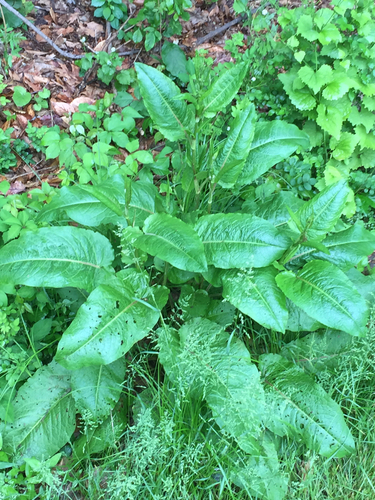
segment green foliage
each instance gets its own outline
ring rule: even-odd
[[[168,38],[175,34],[181,34],[182,28],[180,19],[187,21],[189,18],[189,13],[185,10],[191,8],[191,4],[190,0],[180,0],[162,1],[157,3],[153,0],[146,0],[135,16],[127,19],[128,12],[126,7],[121,0],[91,0],[91,5],[96,8],[94,15],[97,17],[102,17],[111,23],[111,26],[115,29],[119,29],[123,22],[127,21],[124,27],[119,33],[119,39],[127,41],[131,41],[137,44],[143,41],[146,52],[152,50],[156,44],[164,37]]]
[[[120,113],[108,113],[113,97],[108,94],[94,106],[85,106],[73,115],[68,135],[51,128],[42,139],[47,158],[57,158],[78,174],[79,184],[66,185],[55,193],[35,192],[29,205],[23,204],[33,224],[0,248],[0,282],[5,287],[1,298],[6,319],[3,343],[8,352],[9,368],[1,375],[0,424],[4,452],[13,460],[34,465],[34,472],[69,441],[76,459],[102,452],[125,427],[129,412],[135,425],[146,421],[156,462],[164,465],[159,439],[165,408],[155,415],[151,389],[136,399],[132,382],[124,394],[122,386],[128,364],[132,363],[138,346],[156,363],[171,405],[189,399],[204,423],[199,431],[207,442],[212,428],[226,442],[224,455],[230,457],[221,473],[249,495],[272,500],[287,498],[288,479],[283,470],[286,442],[292,443],[302,453],[315,453],[327,458],[350,456],[355,450],[354,440],[341,408],[313,375],[314,370],[301,367],[298,356],[320,336],[326,336],[327,352],[332,353],[334,339],[365,336],[374,288],[373,275],[364,277],[357,269],[375,248],[375,236],[359,222],[349,226],[341,218],[351,194],[345,179],[330,183],[306,201],[290,192],[275,192],[275,183],[268,181],[268,171],[294,153],[301,154],[310,146],[307,132],[283,121],[259,122],[252,101],[237,99],[237,92],[249,72],[246,61],[206,82],[200,82],[201,59],[197,55],[189,71],[189,92],[183,94],[172,80],[155,69],[137,62],[136,71],[148,126],[157,131],[153,140],[163,142],[163,150],[155,157],[128,137],[134,130],[138,107],[128,106]],[[133,466],[136,488],[140,490],[139,477],[150,469],[150,463],[140,451],[143,462]],[[19,199],[4,203],[4,210],[19,220]],[[123,147],[129,153],[124,165],[119,165],[113,158]],[[129,483],[121,482],[121,496],[129,493]],[[79,439],[72,438],[78,413]],[[321,30],[316,39],[326,39],[331,31]],[[195,420],[183,419],[184,428],[197,424]],[[64,310],[66,320],[52,315]],[[321,72],[311,85],[320,86]],[[52,389],[42,392],[48,381]]]

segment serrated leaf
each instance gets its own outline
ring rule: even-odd
[[[323,97],[329,100],[336,100],[342,97],[348,92],[350,87],[346,81],[340,81],[339,77],[335,73],[332,80],[322,92]]]
[[[180,94],[180,91],[173,81],[154,68],[141,63],[135,63],[141,93],[146,107],[155,124],[167,139],[173,141],[185,139],[187,133],[192,133],[194,125],[194,114],[192,108],[184,101],[173,99]]]
[[[191,226],[171,215],[158,213],[153,215],[146,219],[143,230],[144,234],[138,238],[134,244],[135,247],[140,249],[167,262],[180,269],[193,272],[203,272],[207,270],[207,264],[204,252],[204,247],[202,242],[198,235]]]
[[[367,133],[374,127],[375,119],[375,115],[370,111],[363,109],[359,111],[356,106],[352,106],[350,115],[348,119],[353,126],[360,125],[364,126]]]
[[[300,221],[304,230],[308,240],[322,239],[327,233],[333,229],[339,219],[344,208],[349,192],[349,188],[344,180],[328,186],[301,207],[296,214]]]
[[[220,111],[231,102],[237,93],[240,87],[245,75],[248,70],[248,62],[243,62],[235,65],[230,69],[223,72],[221,76],[214,81],[214,82],[201,98],[200,104],[203,114],[215,114]]]
[[[358,222],[345,230],[329,235],[323,242],[324,246],[329,250],[329,254],[307,250],[304,256],[311,258],[316,258],[330,262],[336,265],[341,269],[345,271],[358,264],[361,260],[374,252],[375,248],[375,234],[365,229],[362,222]]]
[[[42,287],[52,287],[56,288],[70,286],[85,289],[89,291],[93,289],[103,273],[104,268],[110,265],[114,258],[113,248],[107,238],[98,233],[83,229],[69,226],[65,227],[53,227],[41,228],[35,231],[24,232],[19,239],[12,241],[0,249],[0,282]]]
[[[331,82],[333,70],[329,65],[323,64],[316,72],[308,66],[304,66],[297,72],[300,78],[307,86],[313,90],[314,94],[318,93],[321,88]]]
[[[318,39],[323,46],[328,44],[332,42],[334,43],[341,42],[342,40],[341,34],[337,27],[333,24],[329,23],[324,26],[323,27],[318,36]]]
[[[307,135],[292,124],[288,124],[279,120],[269,122],[256,123],[254,136],[252,144],[244,166],[238,180],[238,184],[249,184],[260,176],[277,163],[287,158],[300,147],[307,150],[309,144],[309,140]]]
[[[268,267],[260,269],[255,269],[251,271],[245,272],[241,270],[235,270],[224,272],[222,276],[223,290],[223,296],[227,300],[242,312],[250,317],[263,326],[284,333],[286,326],[288,317],[288,313],[285,302],[285,296],[277,286],[275,281],[275,277],[278,273],[276,269],[272,267]]]
[[[316,105],[316,100],[308,88],[295,89],[293,85],[295,80],[297,76],[296,73],[282,73],[277,76],[283,84],[284,89],[291,101],[294,106],[303,111],[306,111],[314,109]]]
[[[234,121],[229,134],[219,155],[214,164],[215,182],[226,188],[232,187],[236,182],[241,172],[244,161],[248,155],[253,140],[255,129],[255,123],[256,117],[254,105],[250,104],[248,107],[241,111]]]
[[[195,229],[203,242],[204,249],[208,264],[212,264],[216,267],[224,269],[239,268],[264,267],[281,257],[290,244],[290,240],[279,232],[272,224],[250,214],[233,213],[231,214],[217,214],[204,216],[198,220]]]
[[[333,136],[330,141],[330,148],[333,150],[332,155],[336,160],[340,161],[344,160],[348,158],[352,155],[357,144],[359,139],[356,135],[348,132],[342,132],[338,141]]]
[[[375,111],[375,97],[364,96],[362,100],[362,104],[370,111]]]
[[[314,29],[313,28],[313,23],[312,16],[310,15],[302,15],[298,21],[298,25],[297,34],[299,34],[309,41],[311,42],[316,40],[318,37],[318,32]]]
[[[80,414],[86,411],[90,411],[94,419],[98,419],[108,416],[118,401],[121,393],[125,374],[125,359],[121,358],[108,365],[94,366],[90,365],[71,372],[71,380],[72,394]]]
[[[301,439],[309,448],[326,457],[342,457],[352,454],[355,450],[354,440],[347,426],[340,408],[328,395],[312,378],[296,365],[276,354],[267,354],[260,357],[260,365],[265,381],[266,400],[269,406],[268,418],[266,424],[274,433],[280,436],[288,436]]]
[[[315,373],[329,369],[334,369],[340,367],[345,360],[349,358],[352,353],[352,347],[355,339],[349,334],[335,330],[326,329],[326,332],[320,332],[312,333],[304,337],[288,343],[281,350],[281,355],[285,358],[296,363],[304,369],[310,372]]]
[[[341,128],[342,130],[343,117],[341,111],[332,105],[319,104],[317,107],[317,117],[316,122],[320,127],[338,140],[340,136]]]
[[[276,282],[286,296],[313,318],[327,326],[344,331],[354,336],[365,336],[367,328],[368,309],[364,300],[355,289],[345,274],[331,263],[319,260],[315,260],[308,263],[296,275],[292,272],[283,272],[276,277]]]
[[[359,143],[362,149],[365,148],[375,150],[375,138],[374,131],[367,133],[366,129],[364,125],[358,125],[355,127],[355,131],[359,138]]]
[[[360,160],[364,168],[371,168],[375,167],[375,153],[373,150],[364,148],[366,149],[363,149],[360,155]]]
[[[236,440],[238,444],[245,452],[258,454],[262,450],[259,440],[261,433],[260,423],[262,414],[264,397],[258,371],[251,361],[250,353],[239,339],[230,336],[218,325],[206,319],[197,318],[186,323],[179,331],[179,347],[177,338],[165,331],[161,334],[163,338],[160,346],[162,359],[168,359],[165,367],[168,374],[178,374],[180,383],[187,388],[195,387],[200,389],[213,413],[215,420],[222,429]],[[176,355],[170,354],[170,347],[172,340],[175,344],[173,351]]]
[[[110,285],[101,285],[92,292],[85,303],[80,307],[75,318],[63,335],[59,343],[55,360],[64,366],[73,370],[93,365],[106,365],[124,356],[134,344],[146,336],[159,319],[160,311],[165,304],[168,296],[167,290],[163,288],[150,288],[146,297],[139,297],[129,284],[121,284],[117,282]]]
[[[69,440],[75,429],[75,404],[71,394],[70,383],[70,373],[53,361],[50,365],[41,367],[21,386],[13,403],[14,409],[14,422],[8,426],[4,438],[4,448],[17,454],[20,459],[35,457],[40,460],[45,460],[56,453]]]

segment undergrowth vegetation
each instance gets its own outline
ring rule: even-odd
[[[6,179],[0,183],[0,470],[0,499],[90,498],[95,499],[242,499],[289,500],[336,498],[369,499],[374,495],[374,405],[375,369],[374,276],[367,259],[375,250],[373,226],[375,150],[374,133],[375,74],[373,69],[375,8],[368,0],[335,0],[329,8],[262,9],[246,21],[251,34],[246,51],[241,32],[225,43],[237,62],[217,65],[201,50],[190,60],[171,42],[164,40],[159,68],[137,62],[134,69],[116,71],[118,54],[89,55],[78,64],[84,73],[97,57],[100,64],[98,76],[108,86],[112,81],[117,94],[108,92],[93,105],[81,104],[66,129],[28,126],[26,131],[31,147],[11,139],[12,128],[0,132],[1,169],[12,167],[17,154],[32,166],[32,150],[59,162],[61,187],[55,190],[46,183],[24,195],[7,195],[10,186]],[[176,30],[190,2],[146,2],[125,36],[148,49]],[[122,2],[94,1],[95,16],[102,16],[117,28],[128,16]],[[17,106],[48,107],[49,90],[33,94],[15,86],[12,101]],[[154,139],[150,150],[139,147],[143,136]],[[248,13],[248,6],[236,0],[235,11]],[[135,27],[153,12],[149,26]]]

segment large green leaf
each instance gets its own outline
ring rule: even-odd
[[[316,259],[326,260],[338,266],[341,270],[345,271],[358,264],[364,258],[373,253],[375,249],[375,234],[365,229],[363,222],[358,222],[346,230],[330,234],[322,243],[328,249],[329,254],[320,251],[316,251],[316,249],[303,247],[300,253],[294,257],[302,257],[308,259]]]
[[[113,249],[109,241],[103,235],[87,230],[69,226],[67,227],[48,227],[26,232],[17,240],[12,241],[0,249],[0,282],[48,287],[73,287],[82,288],[90,291],[95,287],[97,282],[103,274],[103,268],[110,265],[114,257]]]
[[[108,416],[119,399],[122,389],[125,373],[125,358],[123,357],[107,365],[87,366],[71,372],[71,380],[72,394],[76,403],[78,411],[82,414],[85,411],[90,411],[94,418],[102,418]]]
[[[254,105],[250,104],[248,107],[241,111],[234,121],[230,132],[218,157],[215,162],[214,166],[215,182],[226,188],[232,187],[236,182],[239,175],[242,169],[243,164],[249,152],[254,135],[254,126],[256,117]]]
[[[125,187],[123,177],[116,175],[109,181],[105,181],[98,186],[83,186],[79,185],[61,188],[48,205],[44,206],[36,218],[39,222],[59,220],[64,212],[71,219],[80,224],[92,227],[110,223],[115,224],[128,225],[125,216]],[[158,201],[161,209],[161,198],[155,186],[149,182],[138,181],[131,184],[131,196],[127,216],[131,223],[140,227],[148,216],[156,212],[156,205]]]
[[[309,331],[311,332],[323,327],[324,325],[309,316],[299,307],[290,300],[288,298],[286,301],[286,305],[288,312],[288,321],[286,327],[287,330],[294,332],[303,332]]]
[[[5,449],[17,454],[20,459],[34,457],[41,460],[46,459],[58,452],[61,447],[65,445],[75,430],[75,403],[71,395],[70,382],[70,373],[53,361],[50,365],[42,367],[21,386],[13,403],[14,409],[14,422],[8,426],[3,436]]]
[[[290,156],[299,147],[308,148],[309,144],[309,140],[307,134],[299,129],[294,125],[283,122],[279,120],[269,122],[261,122],[256,124],[254,136],[250,151],[238,180],[238,184],[249,184],[260,176],[277,163]]]
[[[253,210],[254,215],[264,219],[276,226],[284,225],[290,219],[290,215],[288,208],[295,212],[303,205],[303,201],[297,197],[290,191],[280,191],[279,193],[275,194],[264,200],[264,202],[257,205],[255,211]]]
[[[328,369],[332,369],[337,368],[349,359],[354,341],[353,336],[341,331],[326,329],[326,332],[315,332],[284,345],[281,351],[282,356],[298,364],[304,369],[314,373]]]
[[[270,436],[266,435],[262,443],[267,453],[263,456],[256,456],[248,457],[246,461],[238,460],[232,460],[236,464],[229,470],[229,478],[234,484],[248,492],[251,492],[256,496],[248,498],[254,498],[268,500],[283,500],[288,490],[288,478],[286,474],[280,472],[280,466],[279,461],[275,447],[271,441],[267,443],[265,439]],[[228,449],[226,455],[231,454]]]
[[[38,215],[37,220],[41,222],[56,220],[62,212],[65,212],[69,218],[83,225],[88,226],[95,227],[101,224],[107,224],[109,223],[127,225],[124,215],[124,206],[125,202],[124,187],[124,181],[118,174],[109,181],[105,181],[99,186],[88,186],[79,185],[67,187],[62,187],[53,198],[49,204],[44,206]]]
[[[123,284],[114,282],[109,285],[101,285],[92,292],[85,303],[81,306],[75,318],[63,335],[59,343],[56,358],[59,363],[66,367],[74,370],[92,365],[106,365],[124,356],[134,344],[146,336],[157,322],[160,316],[160,310],[165,305],[168,295],[166,288],[151,288],[142,297],[138,297],[129,283]]]
[[[245,314],[249,316],[260,324],[264,326],[284,333],[288,317],[288,312],[285,303],[285,296],[277,286],[275,280],[278,271],[272,267],[261,268],[249,271],[235,270],[224,272],[222,277],[223,287],[223,297]]]
[[[195,229],[203,242],[208,264],[212,264],[216,267],[225,269],[236,268],[265,267],[280,257],[291,244],[288,237],[284,236],[269,222],[249,214],[233,213],[229,214],[217,214],[204,216],[198,220]]]
[[[185,138],[187,132],[192,133],[194,126],[194,114],[191,106],[187,106],[186,102],[175,98],[180,95],[180,90],[171,79],[164,75],[156,69],[141,63],[135,63],[141,93],[146,107],[156,127],[164,134],[166,138],[172,141],[180,140]]]
[[[375,302],[375,275],[365,275],[361,273],[358,269],[353,268],[346,272],[346,274],[351,282],[355,287],[360,294],[369,304],[371,307]]]
[[[264,409],[264,396],[257,368],[251,361],[250,353],[239,339],[230,337],[219,325],[203,318],[196,318],[186,323],[179,331],[180,347],[176,346],[177,339],[173,334],[170,341],[163,339],[160,345],[162,351],[170,348],[171,343],[175,345],[174,351],[175,355],[162,353],[162,359],[168,359],[165,367],[168,374],[172,373],[175,378],[177,373],[181,383],[191,387],[195,385],[201,388],[205,398],[213,413],[214,417],[221,428],[235,439],[243,450],[249,453],[260,453],[262,448],[258,440],[261,435],[260,423]],[[165,335],[170,336],[171,332],[166,330]]]
[[[163,211],[162,206],[162,199],[155,185],[148,182],[141,181],[137,181],[131,183],[131,200],[128,209],[128,217],[132,225],[142,226],[147,218],[158,211]]]
[[[301,207],[296,214],[300,221],[308,240],[322,239],[325,235],[333,229],[339,219],[342,212],[345,206],[346,201],[350,191],[345,181],[342,180],[325,188],[319,193]]]
[[[289,271],[284,272],[275,277],[278,285],[289,299],[302,309],[310,316],[325,325],[335,329],[342,330],[354,336],[364,336],[366,332],[366,326],[368,315],[368,309],[365,302],[344,273],[331,263],[318,260],[307,263],[297,275]]]
[[[271,431],[280,436],[288,436],[302,439],[307,447],[326,457],[342,457],[353,453],[355,449],[353,438],[346,424],[340,408],[312,378],[300,368],[293,363],[274,353],[260,356],[260,366],[264,377],[266,396],[266,401],[269,407],[268,414],[265,424]]]
[[[95,426],[88,427],[85,431],[74,443],[74,457],[79,459],[87,456],[91,454],[96,454],[110,447],[113,448],[123,435],[123,431],[127,423],[128,412],[125,398],[120,398],[119,402],[116,405],[109,416],[101,423],[98,421]]]
[[[173,265],[178,268],[186,271],[199,272],[207,271],[207,265],[202,241],[192,227],[179,219],[170,215],[157,213],[146,219],[143,230],[144,234],[135,241],[134,246]]]
[[[203,111],[203,114],[210,115],[214,114],[223,110],[223,108],[231,102],[237,93],[248,70],[248,62],[243,62],[234,65],[231,69],[223,72],[221,76],[217,78],[201,99],[200,105]]]

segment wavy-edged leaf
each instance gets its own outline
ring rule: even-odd
[[[188,106],[185,101],[174,98],[180,95],[180,91],[173,81],[156,69],[141,63],[135,63],[141,94],[144,100],[145,105],[154,123],[167,139],[173,141],[184,139],[187,132],[191,133],[194,126],[194,114],[191,106]]]
[[[241,171],[243,164],[249,152],[254,135],[256,115],[254,105],[250,104],[248,107],[241,111],[234,121],[230,132],[218,157],[215,162],[214,166],[215,182],[217,182],[223,187],[228,188],[234,186]]]
[[[74,443],[74,456],[78,458],[86,457],[91,454],[99,453],[108,448],[113,446],[121,439],[123,431],[127,423],[127,418],[128,414],[126,400],[122,397],[111,412],[111,413],[103,422],[96,426],[88,428],[85,433],[80,436]]]
[[[179,219],[168,214],[162,214],[158,213],[153,215],[146,219],[143,230],[145,233],[134,242],[134,246],[173,265],[178,268],[186,271],[197,272],[203,272],[207,270],[207,265],[202,241],[192,227]]]
[[[313,248],[303,248],[299,254],[294,257],[300,256],[306,259],[316,259],[325,260],[334,264],[344,271],[348,270],[359,263],[362,259],[372,254],[375,249],[375,234],[365,229],[363,222],[360,221],[347,229],[330,235],[321,243],[328,249],[329,254],[319,251]]]
[[[272,267],[265,267],[267,268],[256,269],[246,272],[239,270],[235,270],[224,272],[222,276],[223,290],[223,297],[245,314],[249,316],[260,324],[264,326],[284,333],[288,318],[288,312],[285,302],[285,296],[277,286],[275,280],[278,271]]]
[[[44,206],[36,218],[39,222],[59,220],[64,213],[72,220],[86,226],[96,227],[102,224],[120,224],[125,227],[127,223],[125,216],[125,190],[124,179],[116,174],[110,181],[105,181],[99,186],[83,186],[79,185],[61,188],[49,204]],[[130,221],[137,226],[141,226],[146,218],[156,212],[156,205],[158,202],[160,210],[162,201],[156,187],[152,184],[141,181],[131,183],[131,197],[127,214]]]
[[[14,409],[14,422],[8,426],[4,435],[4,445],[5,449],[16,453],[20,459],[34,457],[40,460],[46,459],[58,452],[61,447],[65,445],[75,430],[75,403],[71,395],[70,382],[70,373],[53,361],[50,365],[41,367],[21,386],[13,403]]]
[[[264,402],[264,394],[257,368],[251,361],[250,353],[239,339],[230,337],[219,325],[203,318],[196,318],[186,323],[179,331],[180,347],[174,346],[174,355],[170,353],[165,354],[162,350],[168,350],[170,345],[178,342],[175,336],[171,336],[170,331],[166,330],[159,335],[159,343],[161,350],[161,354],[167,361],[165,366],[167,373],[178,374],[180,382],[189,387],[195,386],[201,389],[208,403],[219,426],[236,440],[241,448],[248,453],[261,453],[262,448],[258,441],[261,434],[260,424]]]
[[[367,276],[363,274],[356,268],[353,268],[345,273],[352,283],[356,289],[360,294],[369,304],[371,307],[375,302],[375,275],[373,274]]]
[[[319,193],[301,207],[296,214],[300,221],[308,240],[322,239],[325,235],[333,229],[339,219],[342,212],[345,206],[346,201],[350,191],[346,181],[342,180],[325,188]]]
[[[124,205],[125,201],[124,192],[124,181],[118,174],[109,181],[104,181],[100,186],[80,185],[65,187],[61,188],[49,204],[44,206],[37,216],[37,221],[42,222],[55,220],[60,216],[62,212],[65,212],[69,218],[80,224],[87,226],[95,227],[101,224],[107,224],[109,223],[127,225],[124,215]]]
[[[266,220],[275,226],[279,226],[284,224],[290,220],[290,215],[288,208],[294,212],[295,212],[302,206],[304,202],[290,191],[281,191],[280,193],[274,194],[262,203],[257,205],[256,209],[253,212],[256,216]]]
[[[356,290],[346,275],[333,264],[319,260],[315,260],[306,264],[296,276],[293,272],[287,271],[279,274],[276,278],[276,282],[287,297],[310,316],[325,325],[335,329],[342,330],[354,336],[365,336],[368,311],[365,301]]]
[[[248,62],[243,62],[234,65],[232,68],[222,73],[220,77],[216,79],[209,89],[205,93],[202,97],[200,104],[203,110],[203,114],[214,114],[220,111],[231,102],[237,93],[248,70]]]
[[[266,396],[266,401],[269,407],[268,417],[265,423],[270,430],[280,436],[288,436],[300,438],[305,443],[307,447],[326,457],[343,457],[355,452],[355,446],[353,438],[346,424],[340,408],[312,378],[300,368],[280,355],[268,354],[260,356],[260,366],[264,377]]]
[[[345,357],[351,356],[354,340],[353,336],[341,331],[326,329],[326,332],[315,332],[284,345],[280,353],[283,357],[298,364],[305,370],[315,373],[329,369],[333,369],[340,366],[345,362]]]
[[[267,456],[249,457],[245,462],[237,461],[235,465],[229,472],[230,480],[237,486],[253,493],[257,499],[272,500],[284,500],[288,487],[288,478],[285,473],[281,473],[279,461],[275,450],[270,450],[270,444],[267,447]]]
[[[142,227],[146,219],[151,215],[155,213],[165,211],[162,207],[162,199],[155,185],[144,181],[136,181],[131,184],[131,198],[128,210],[128,217],[133,226],[134,225]]]
[[[113,248],[107,238],[100,234],[92,231],[69,226],[67,227],[48,227],[26,232],[17,240],[12,241],[0,249],[0,282],[43,287],[75,287],[85,289],[89,291],[93,289],[103,273],[103,268],[110,265],[114,258]]]
[[[124,284],[114,282],[110,285],[101,285],[92,292],[85,303],[81,306],[75,318],[63,335],[59,343],[55,359],[62,365],[73,370],[93,365],[108,365],[126,354],[133,345],[147,335],[160,318],[160,311],[167,301],[168,291],[162,287],[149,289],[148,295],[138,298],[134,290],[128,283]]]
[[[249,184],[260,176],[277,163],[288,157],[300,147],[308,149],[309,143],[308,135],[304,132],[298,129],[295,125],[286,123],[279,120],[268,122],[260,122],[255,125],[255,129],[254,138],[246,161],[238,180],[238,184]]]
[[[250,214],[233,213],[229,214],[216,214],[204,216],[198,220],[195,228],[203,243],[208,264],[212,264],[216,267],[224,269],[237,268],[264,267],[281,257],[291,243],[289,238],[279,232],[271,223]]]
[[[118,401],[122,390],[122,384],[124,380],[126,366],[124,357],[123,357],[107,365],[91,366],[87,366],[71,372],[71,380],[72,394],[77,406],[78,411],[82,414],[85,411],[90,411],[95,419],[108,416]]]
[[[285,329],[294,332],[314,331],[324,326],[319,322],[309,316],[300,308],[290,300],[286,298],[286,305],[288,312],[288,321]]]

